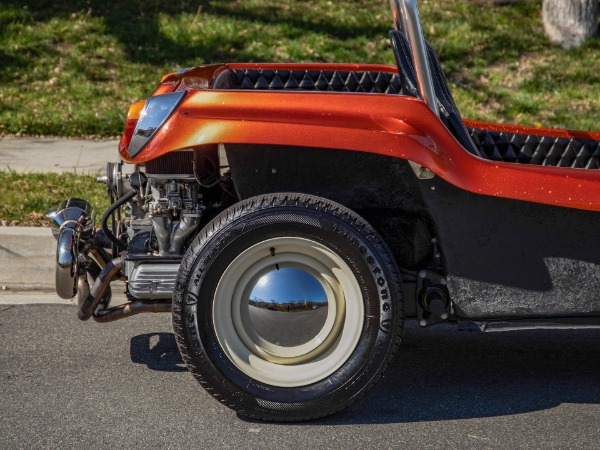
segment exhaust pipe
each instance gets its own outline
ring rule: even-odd
[[[97,312],[93,315],[93,319],[97,322],[106,323],[121,319],[142,313],[166,313],[171,312],[172,308],[171,300],[138,300],[107,309],[104,309],[102,304]]]
[[[110,284],[120,271],[122,267],[122,258],[115,258],[104,266],[96,278],[92,287],[90,290],[86,275],[79,276],[78,305],[79,305],[78,318],[84,321],[89,319],[93,314],[108,288]]]
[[[57,241],[55,280],[56,293],[63,299],[71,299],[77,294],[77,288],[79,249],[92,236],[94,228],[94,212],[92,206],[85,200],[78,198],[71,198],[66,200],[55,210],[50,211],[45,215],[52,220],[52,232]]]
[[[106,308],[109,303],[111,294],[107,291],[111,282],[117,277],[122,267],[122,258],[116,258],[106,264],[99,273],[95,279],[94,284],[90,290],[86,275],[82,275],[78,277],[78,306],[79,304],[78,318],[84,321],[93,318],[96,322],[103,323],[111,322],[138,314],[143,313],[152,313],[171,312],[171,300],[135,300],[131,302],[111,308]]]

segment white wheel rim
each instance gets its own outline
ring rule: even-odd
[[[295,387],[308,385],[320,381],[333,373],[346,362],[356,347],[363,327],[364,315],[363,297],[357,281],[350,267],[336,254],[320,243],[299,237],[283,237],[266,240],[250,247],[233,260],[224,272],[215,291],[213,310],[213,322],[217,339],[227,356],[239,370],[257,381],[278,387]],[[249,318],[248,305],[249,292],[257,279],[268,267],[276,264],[280,267],[289,267],[305,271],[314,277],[322,286],[327,298],[327,317],[322,327],[309,341],[295,346],[279,346],[264,339],[256,332]]]

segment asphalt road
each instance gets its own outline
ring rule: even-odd
[[[405,334],[404,345],[387,375],[366,398],[347,411],[327,419],[301,424],[269,424],[245,421],[207,395],[183,367],[170,328],[170,315],[142,315],[109,324],[78,322],[74,305],[0,306],[0,448],[293,448],[600,448],[600,331],[533,331],[491,334],[458,332],[448,325],[424,330],[411,325]]]

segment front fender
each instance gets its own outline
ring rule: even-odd
[[[263,144],[336,149],[374,153],[409,160],[427,168],[446,181],[459,188],[473,193],[587,210],[600,211],[600,171],[526,165],[485,160],[467,152],[456,140],[435,114],[421,101],[412,97],[372,94],[271,91],[234,91],[198,90],[189,92],[178,109],[143,150],[133,159],[123,150],[120,156],[129,163],[142,163],[175,150],[213,144]]]

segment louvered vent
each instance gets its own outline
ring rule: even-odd
[[[193,174],[193,151],[179,151],[169,153],[149,161],[145,163],[146,173],[151,174],[156,174],[160,175],[165,174]]]

